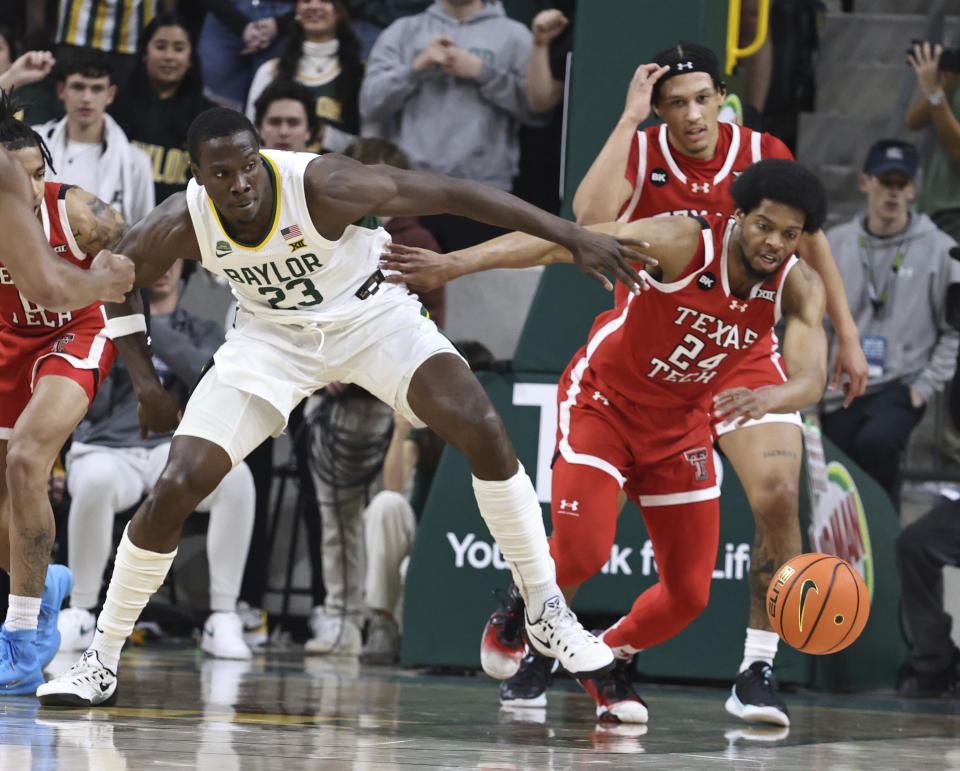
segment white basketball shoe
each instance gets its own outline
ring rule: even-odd
[[[78,662],[63,674],[38,687],[36,694],[42,705],[49,706],[94,706],[108,702],[114,697],[117,686],[117,677],[115,673],[102,664],[96,651],[87,649]]]
[[[59,652],[69,652],[84,651],[92,644],[96,626],[96,617],[90,610],[70,607],[61,610],[57,621],[57,625],[60,632]]]
[[[597,637],[584,629],[561,595],[557,595],[547,600],[540,618],[532,622],[527,614],[525,621],[528,643],[542,655],[557,659],[570,674],[577,678],[589,678],[611,671],[615,662],[613,651]]]
[[[205,623],[202,633],[201,650],[214,658],[225,659],[245,660],[252,658],[252,652],[245,642],[243,632],[243,625],[239,615],[235,612],[218,611],[210,614]]]

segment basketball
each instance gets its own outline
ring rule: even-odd
[[[865,583],[858,571],[842,559],[829,554],[809,553],[799,555],[788,561],[775,573],[767,592],[767,615],[774,629],[787,644],[801,652],[816,655],[830,654],[844,649],[856,640],[863,630],[869,615],[869,594]]]

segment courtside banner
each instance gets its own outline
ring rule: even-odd
[[[480,516],[473,498],[468,463],[458,451],[445,449],[417,533],[406,581],[402,663],[419,666],[479,667],[479,641],[486,618],[498,605],[493,590],[509,586],[509,569]],[[638,656],[638,668],[649,677],[729,680],[741,659],[748,616],[748,569],[754,528],[749,506],[734,471],[725,463],[721,503],[721,528],[709,606],[700,617],[673,639]],[[823,687],[887,686],[905,652],[895,615],[899,592],[893,561],[893,540],[898,532],[897,519],[884,493],[825,441],[825,458],[842,463],[859,493],[860,506],[869,522],[873,553],[873,611],[863,636],[846,651],[831,657],[808,657],[781,644],[777,660],[779,680]],[[550,471],[556,426],[556,379],[555,375],[481,373],[481,380],[502,418],[541,500],[548,534],[550,530]],[[629,609],[637,595],[657,581],[656,562],[639,510],[629,503],[620,516],[615,541],[605,568],[583,586],[572,607],[588,622],[610,623]],[[801,527],[806,535],[811,520],[808,494],[801,493]],[[828,667],[816,658],[831,659]]]

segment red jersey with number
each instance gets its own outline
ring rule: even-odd
[[[735,371],[739,365],[759,355],[774,356],[769,333],[780,317],[782,289],[787,276],[798,260],[795,255],[785,260],[777,272],[753,286],[748,298],[742,299],[731,294],[726,271],[731,237],[736,227],[733,218],[711,216],[698,219],[702,226],[699,250],[678,279],[665,284],[647,277],[652,289],[638,295],[629,294],[625,302],[597,317],[585,350],[584,365],[606,385],[629,400],[662,407],[699,403],[716,392],[716,384]]]
[[[771,158],[794,159],[790,151],[777,137],[720,121],[717,147],[712,159],[702,160],[681,154],[671,147],[666,123],[637,131],[632,142],[625,175],[633,189],[633,194],[621,209],[618,219],[625,222],[666,214],[726,216],[733,213],[734,205],[729,193],[729,185],[746,167],[762,159]]]
[[[27,299],[17,289],[9,272],[0,263],[0,325],[14,328],[18,333],[28,336],[43,336],[83,317],[102,318],[101,303],[97,302],[82,309],[69,312],[57,312],[48,310]],[[47,182],[40,212],[43,228],[51,246],[60,257],[83,269],[88,269],[93,257],[84,253],[77,244],[68,221],[66,205],[66,194],[71,185]]]

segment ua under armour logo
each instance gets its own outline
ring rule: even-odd
[[[602,395],[599,391],[595,391],[592,397],[594,401],[595,400],[602,401],[608,407],[610,403],[608,399]]]
[[[567,514],[574,516],[579,516],[578,507],[579,509],[579,500],[573,500],[569,501],[565,499],[561,499],[561,501],[558,513]]]
[[[747,303],[738,303],[735,299],[730,302],[729,308],[732,310],[738,310],[741,312],[745,312],[747,309]]]
[[[694,65],[690,60],[685,62],[680,62],[675,66],[678,71],[688,70],[692,70]]]
[[[691,188],[692,192],[697,193],[709,193],[710,189],[710,183],[691,183]]]

